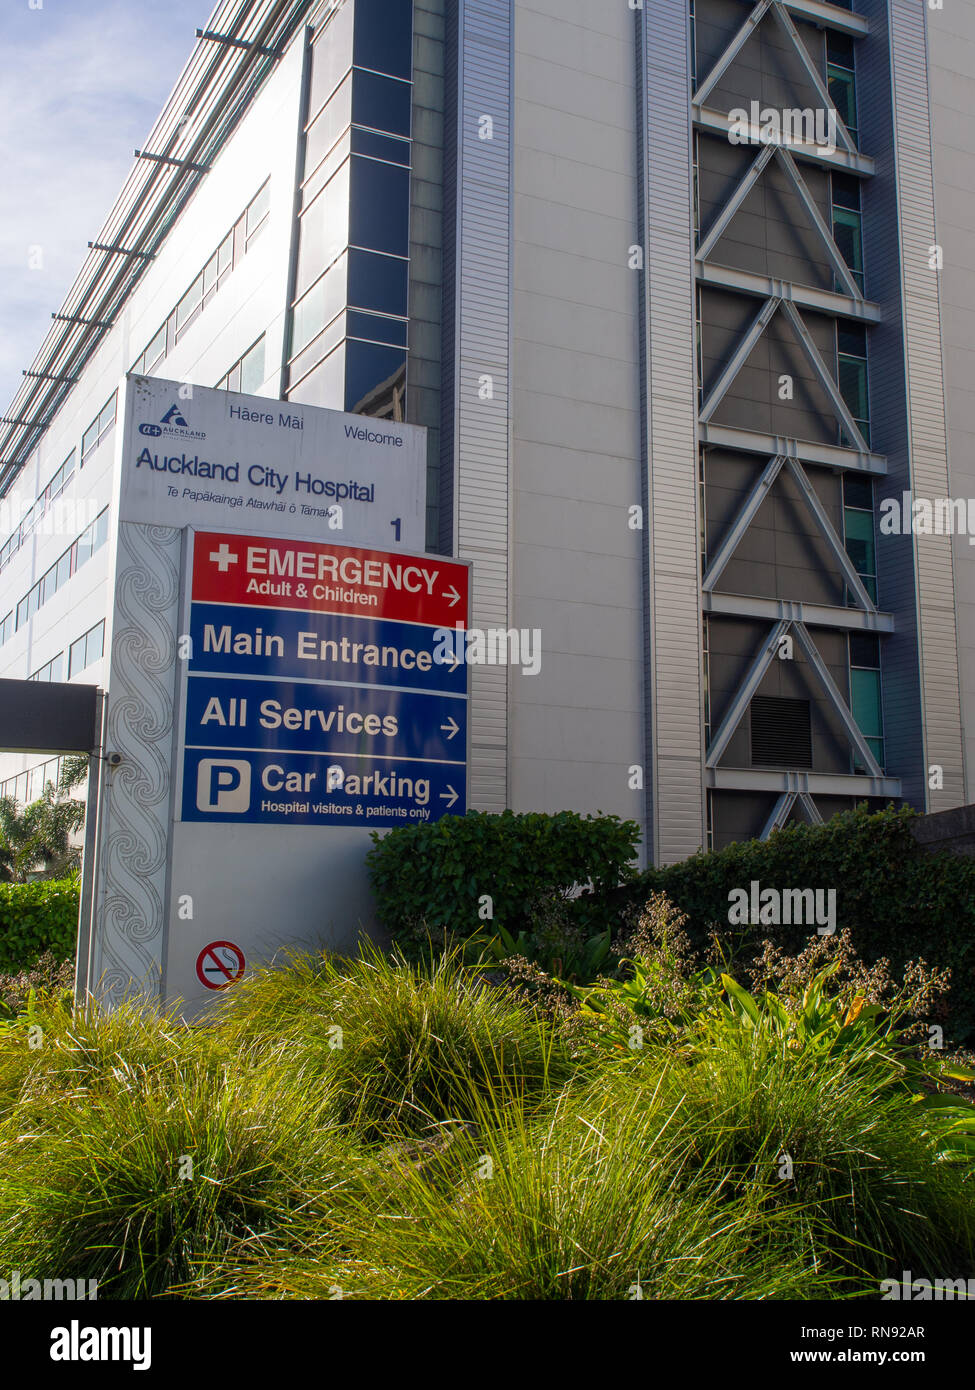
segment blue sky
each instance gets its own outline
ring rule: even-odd
[[[32,0],[2,0],[0,7],[0,49],[4,68],[0,97],[0,414],[7,408],[51,323],[50,314],[58,309],[129,171],[135,149],[142,145],[195,43],[194,28],[205,28],[215,0]],[[41,247],[41,269],[28,269],[30,247]]]

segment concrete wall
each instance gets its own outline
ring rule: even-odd
[[[935,187],[936,240],[944,249],[944,265],[940,285],[951,496],[975,499],[975,8],[969,4],[948,4],[941,10],[927,11],[928,48],[931,79],[931,108]],[[971,800],[975,786],[975,549],[964,536],[954,540],[957,630],[966,770],[966,800]]]
[[[510,674],[510,805],[517,810],[605,812],[643,820],[643,792],[628,787],[629,767],[644,763],[640,533],[628,528],[628,508],[639,502],[638,277],[627,265],[628,248],[636,241],[636,154],[633,14],[625,5],[595,6],[583,0],[519,0],[515,10],[512,367],[513,395],[511,585],[511,626],[541,629],[542,663],[539,675]]]

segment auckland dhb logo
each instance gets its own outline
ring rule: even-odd
[[[145,423],[138,425],[139,433],[145,436],[154,437],[166,436],[179,439],[202,440],[206,438],[205,431],[192,430],[184,414],[182,405],[178,402],[174,402],[161,418],[160,424]]]

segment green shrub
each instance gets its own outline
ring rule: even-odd
[[[337,1092],[341,1116],[372,1139],[400,1131],[424,1133],[437,1124],[470,1120],[480,1094],[502,1088],[514,1094],[541,1095],[570,1076],[573,1066],[555,1028],[536,1017],[533,1010],[483,981],[475,970],[462,968],[455,957],[445,957],[419,967],[389,961],[374,951],[357,960],[296,957],[290,969],[257,971],[225,996],[216,1015],[223,1036],[256,1054],[283,1046],[312,1075],[324,1076]]]
[[[574,908],[580,921],[602,894],[631,878],[640,832],[636,823],[613,816],[584,817],[573,812],[516,814],[508,809],[499,815],[471,811],[461,817],[445,817],[435,823],[399,827],[383,835],[373,831],[374,845],[366,859],[382,922],[402,942],[412,942],[429,930],[436,942],[444,935],[462,937],[500,925],[514,935],[529,925],[533,910],[547,898],[567,895],[574,885],[592,883],[594,894],[583,894]],[[489,920],[478,914],[483,897],[491,898],[493,915]]]
[[[159,1296],[192,1279],[199,1265],[219,1260],[245,1242],[272,1250],[293,1240],[300,1250],[305,1229],[313,1227],[322,1250],[327,1249],[329,1216],[356,1170],[356,1147],[337,1122],[334,1098],[318,1077],[307,1078],[289,1055],[268,1056],[250,1067],[213,1049],[210,1039],[160,1016],[88,1010],[79,1021],[75,1046],[72,1025],[38,1014],[45,1033],[15,1105],[0,1108],[0,1265],[40,1279],[56,1271],[59,1277],[99,1281],[99,1297],[136,1298]]]
[[[662,891],[689,920],[687,929],[696,946],[704,946],[713,925],[728,938],[729,893],[757,881],[765,888],[836,888],[837,926],[849,929],[858,955],[868,965],[887,957],[895,974],[902,975],[909,960],[922,956],[929,966],[951,970],[951,995],[929,1022],[948,1024],[955,1037],[963,1038],[975,1029],[975,861],[946,852],[931,854],[921,850],[910,832],[915,813],[909,808],[871,812],[863,805],[817,826],[793,825],[772,834],[767,841],[745,841],[659,869],[653,869],[604,898],[605,910],[622,921],[655,891]],[[790,954],[808,943],[809,927],[752,925],[738,929],[738,945],[746,951],[771,935]]]
[[[654,1095],[614,1070],[586,1092],[565,1091],[553,1111],[541,1121],[514,1104],[488,1099],[472,1133],[457,1140],[467,1155],[451,1154],[450,1183],[431,1180],[430,1173],[406,1167],[386,1209],[377,1220],[362,1212],[359,1259],[335,1276],[350,1297],[483,1300],[571,1300],[816,1298],[828,1295],[830,1276],[817,1266],[809,1222],[775,1204],[756,1184],[729,1195],[723,1177],[696,1159],[692,1133]]]
[[[24,884],[0,883],[0,974],[15,974],[32,966],[45,951],[50,951],[61,961],[74,954],[77,942],[80,888],[77,879],[32,882]]]
[[[23,1015],[33,997],[53,995],[66,1000],[73,996],[74,976],[74,961],[60,959],[54,952],[47,950],[32,965],[13,974],[0,974],[0,1019]]]

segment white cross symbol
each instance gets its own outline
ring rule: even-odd
[[[218,550],[210,553],[210,560],[215,563],[221,574],[226,573],[230,565],[238,563],[238,556],[230,551],[229,546],[223,542]]]

